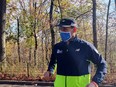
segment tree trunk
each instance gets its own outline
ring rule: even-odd
[[[29,8],[30,12],[29,10],[30,14],[31,16],[33,12],[32,13],[33,9],[32,11],[33,7],[33,0],[29,0]]]
[[[52,39],[51,41],[51,45],[52,49],[55,43],[55,34],[54,33],[52,21],[53,21],[53,7],[54,3],[53,5],[54,1],[55,0],[51,0],[50,12],[49,17],[50,15],[50,25],[51,35],[51,39]]]
[[[34,54],[34,64],[36,67],[37,63],[36,56],[37,46],[37,42],[36,29],[36,1],[34,4],[35,10],[35,14],[34,27],[34,32],[33,30],[35,43]]]
[[[92,0],[93,2],[93,43],[96,48],[97,48],[97,37],[96,24],[96,0]]]
[[[18,34],[17,40],[18,50],[17,48],[18,53],[18,57],[20,63],[21,62],[20,51],[20,40],[19,39],[20,35],[19,24],[19,19],[17,19],[17,36]]]
[[[0,0],[0,62],[4,60],[6,56],[5,51],[5,31],[4,33],[5,29],[5,24],[6,20],[5,22],[6,16],[6,0]]]
[[[45,37],[45,56],[47,63],[47,65],[49,65],[48,52],[48,41],[49,37],[48,37],[46,32],[48,31],[44,31]]]
[[[108,24],[109,18],[108,20],[109,15],[109,11],[111,0],[109,0],[107,12],[106,25],[106,33],[105,46],[105,61],[107,58],[107,49],[108,37]]]
[[[31,53],[32,47],[30,47],[29,50],[29,58],[28,62],[31,63],[31,55],[32,57]]]
[[[115,1],[115,11],[116,9],[116,0]]]
[[[58,0],[59,7],[61,16],[61,20],[63,16],[62,15],[62,9],[60,3],[60,1]]]
[[[43,61],[42,66],[42,74],[44,72],[45,68],[45,53],[44,49],[45,51],[44,47],[45,49],[44,40],[44,34],[42,30],[41,42],[42,42],[41,46],[42,50],[42,57],[41,55],[42,59],[42,63]]]

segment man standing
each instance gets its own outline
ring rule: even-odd
[[[76,36],[76,32],[77,28],[75,20],[73,19],[63,18],[65,19],[61,19],[58,25],[60,32],[60,34],[62,41],[54,45],[51,56],[51,59],[48,68],[47,72],[44,75],[44,79],[47,80],[52,76],[56,63],[57,65],[57,73],[56,78],[54,83],[54,87],[98,87],[99,83],[101,83],[102,82],[104,77],[107,72],[106,62],[98,52],[96,48],[90,43],[86,41],[82,40],[81,40]],[[90,79],[91,69],[90,62],[93,62],[97,67],[96,73],[92,79],[91,81]]]

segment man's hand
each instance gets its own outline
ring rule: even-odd
[[[87,87],[98,87],[97,82],[96,84],[93,80],[91,83],[86,86]]]
[[[48,71],[44,73],[44,75],[43,80],[48,81],[50,81],[52,74],[52,73]]]

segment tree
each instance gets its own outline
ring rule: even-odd
[[[51,0],[50,13],[49,15],[50,19],[50,26],[51,34],[52,42],[51,43],[53,49],[53,45],[55,44],[55,37],[53,27],[52,20],[53,22],[53,10],[54,0]]]
[[[6,13],[6,0],[0,0],[0,61],[3,61],[5,58],[5,23],[6,15],[5,17]]]
[[[62,11],[60,3],[60,1],[58,0],[59,8],[60,10],[61,18],[62,20]]]
[[[37,26],[36,22],[37,18],[36,20],[36,10],[37,6],[36,8],[36,2],[34,3],[35,11],[35,17],[33,30],[34,38],[35,42],[34,55],[34,65],[36,66],[37,65],[36,62],[36,56],[37,46],[37,42],[36,29],[36,24]]]
[[[97,37],[96,24],[96,0],[92,0],[93,2],[93,42],[95,47],[97,48]]]
[[[108,37],[108,23],[109,19],[108,21],[109,13],[109,11],[111,0],[109,0],[107,12],[106,25],[106,33],[105,46],[105,61],[107,58],[107,49]]]
[[[17,17],[17,43],[18,47],[17,52],[18,50],[18,56],[19,62],[21,62],[20,51],[20,39],[19,41],[20,36],[20,32],[19,25],[20,27],[19,23],[19,19]]]
[[[115,9],[116,7],[116,0],[115,1]]]

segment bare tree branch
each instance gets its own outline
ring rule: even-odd
[[[74,19],[77,19],[82,16],[90,12],[92,9],[89,10],[81,14]]]

